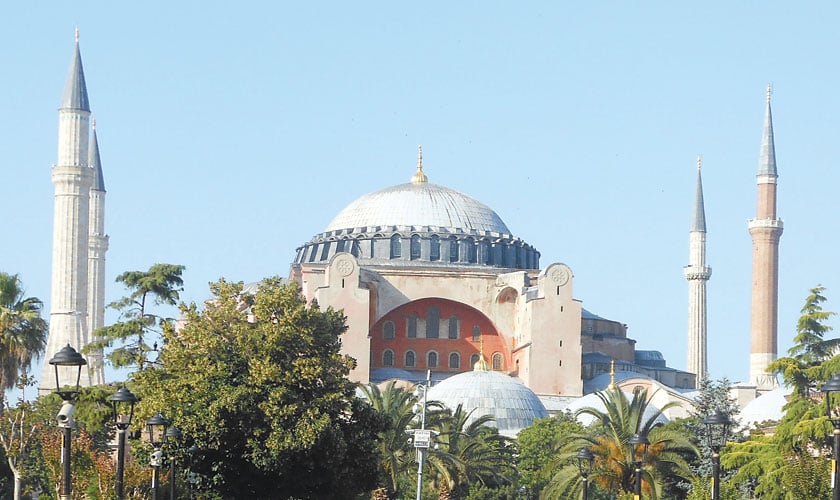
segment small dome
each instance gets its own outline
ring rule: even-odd
[[[326,228],[325,232],[344,230],[363,227],[412,226],[428,226],[460,230],[468,233],[474,231],[481,233],[486,231],[510,235],[509,229],[497,214],[487,206],[465,194],[442,186],[422,182],[401,184],[362,196],[350,204],[339,213]]]
[[[604,404],[599,397],[597,393],[591,393],[580,398],[568,405],[567,410],[574,413],[583,408],[593,408],[602,412],[606,411]],[[656,413],[660,411],[652,402],[648,402],[642,417],[643,422],[653,417]],[[578,422],[585,426],[589,426],[595,422],[595,417],[587,414],[582,414],[577,416]],[[656,418],[656,422],[660,424],[665,424],[670,421],[664,414],[660,413]],[[622,392],[629,402],[635,397],[632,393]]]
[[[535,419],[548,417],[548,413],[537,395],[527,387],[518,379],[499,372],[487,371],[471,371],[452,376],[429,389],[429,400],[439,401],[452,411],[461,403],[465,412],[474,410],[467,424],[483,415],[489,415],[495,418],[495,422],[491,424],[497,428],[502,435],[513,437],[522,429],[530,426]]]
[[[787,403],[792,389],[782,386],[761,395],[744,406],[739,413],[738,418],[742,429],[748,429],[757,424],[761,424],[765,422],[779,422],[784,415],[783,408]]]

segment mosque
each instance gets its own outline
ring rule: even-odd
[[[481,404],[491,399],[501,429],[514,434],[533,419],[568,407],[573,400],[616,383],[626,388],[647,387],[665,388],[664,396],[691,403],[685,392],[694,389],[699,378],[706,376],[706,284],[712,273],[705,261],[705,219],[699,158],[696,195],[689,242],[689,265],[683,270],[689,283],[688,372],[669,367],[659,351],[637,350],[623,323],[603,318],[585,309],[573,293],[574,275],[570,265],[558,261],[541,267],[539,251],[512,231],[492,208],[464,193],[430,182],[424,169],[422,149],[418,148],[417,162],[409,182],[365,194],[340,211],[324,229],[298,248],[288,279],[298,283],[305,298],[344,311],[349,329],[342,339],[342,351],[358,361],[350,377],[361,384],[397,378],[411,382],[425,381],[428,370],[441,398],[452,402],[472,398]],[[105,255],[109,241],[105,232],[104,179],[83,71],[77,31],[75,49],[59,112],[59,153],[52,174],[55,191],[52,290],[47,360],[66,344],[81,347],[93,341],[92,332],[103,324]],[[776,387],[775,379],[763,370],[776,357],[778,264],[778,245],[783,227],[775,212],[777,176],[768,88],[767,109],[758,179],[758,215],[748,223],[754,244],[751,380],[745,391],[770,391]],[[103,383],[102,352],[93,355],[83,386]]]

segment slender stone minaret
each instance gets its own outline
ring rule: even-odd
[[[87,289],[88,305],[88,330],[91,340],[100,340],[94,334],[95,330],[104,326],[105,280],[105,255],[108,249],[108,237],[105,233],[105,197],[106,193],[96,130],[96,120],[92,121],[92,135],[89,154],[89,165],[93,175],[93,181],[90,194],[89,220],[90,224],[88,266],[88,285]],[[88,368],[90,372],[92,385],[104,384],[104,367],[103,352],[99,351],[88,355]]]
[[[684,269],[684,274],[689,284],[688,319],[688,354],[687,371],[696,374],[698,386],[702,379],[708,377],[707,354],[707,310],[706,285],[712,273],[711,267],[706,265],[706,227],[701,172],[701,156],[697,157],[697,178],[693,217],[690,232],[690,243],[689,264]]]
[[[783,223],[776,215],[777,176],[771,106],[771,86],[767,86],[766,112],[757,181],[758,189],[757,214],[755,218],[749,221],[749,230],[753,243],[753,252],[751,325],[750,381],[760,390],[769,390],[779,385],[775,375],[766,373],[766,367],[777,357],[778,329],[778,255],[779,243],[783,230]]]
[[[89,248],[89,208],[90,192],[94,176],[89,164],[89,124],[90,110],[79,46],[77,29],[75,49],[59,111],[58,161],[53,167],[51,176],[54,187],[54,210],[50,325],[41,378],[41,391],[48,391],[55,382],[54,369],[48,362],[64,345],[69,344],[78,351],[88,343],[87,318],[88,254]],[[58,381],[64,385],[75,385],[74,379]],[[82,376],[82,384],[90,386],[90,377]]]

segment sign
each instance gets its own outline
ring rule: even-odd
[[[414,433],[414,440],[413,438],[415,448],[429,448],[431,441],[431,435],[432,431],[428,430],[415,430]]]

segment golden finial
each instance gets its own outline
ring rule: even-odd
[[[768,81],[766,92],[766,98],[768,103],[770,103],[771,99],[772,91],[772,83],[769,83]]]
[[[78,43],[79,41],[79,31],[78,26],[75,26],[75,42]]]
[[[615,379],[615,360],[613,359],[611,360],[610,375],[610,383],[608,387],[611,390],[616,388]]]
[[[698,153],[696,163],[697,161],[697,167],[698,171],[701,170],[702,164],[702,155]]]
[[[92,129],[95,130],[96,128],[96,120],[94,117],[92,120]]]
[[[479,360],[475,363],[474,367],[474,371],[489,371],[489,366],[485,358],[484,354],[483,345],[484,347],[483,340],[483,336],[479,335],[480,345],[480,355]]]
[[[417,172],[411,177],[411,183],[418,184],[427,183],[428,180],[426,176],[423,171],[422,158],[422,147],[420,144],[418,147]]]

